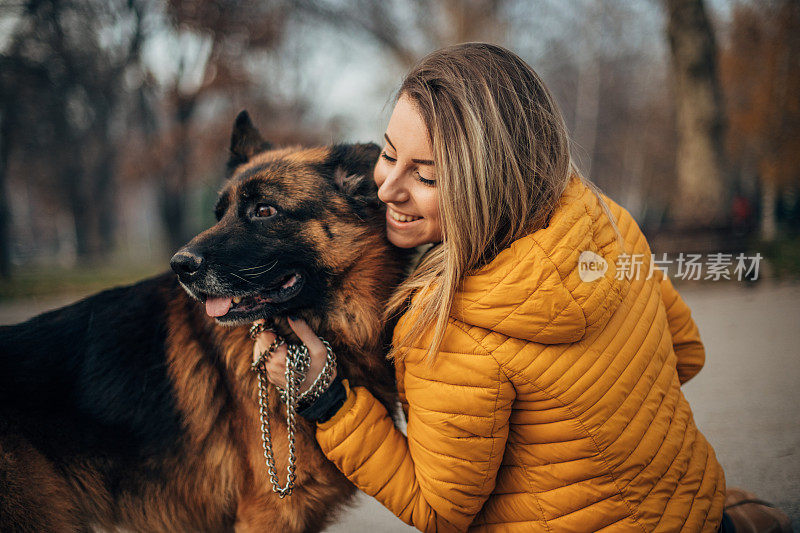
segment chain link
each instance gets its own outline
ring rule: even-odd
[[[311,386],[304,394],[298,394],[310,365],[310,357],[307,347],[302,344],[287,344],[286,367],[285,376],[286,390],[276,386],[281,400],[286,406],[287,419],[286,417],[288,445],[287,481],[285,486],[281,487],[275,464],[269,415],[269,383],[265,366],[267,353],[271,354],[277,347],[285,343],[284,339],[262,324],[254,323],[250,329],[250,335],[254,340],[262,331],[270,331],[276,335],[276,339],[251,367],[258,374],[259,412],[265,460],[272,489],[281,499],[293,492],[295,478],[295,436],[297,407],[300,402],[310,406],[330,385],[336,364],[335,356],[329,343],[320,337],[326,348],[326,364]]]
[[[307,391],[301,394],[298,399],[298,404],[305,406],[313,404],[329,387],[333,381],[334,377],[334,372],[336,368],[336,358],[331,346],[328,342],[320,337],[321,340],[326,349],[326,360],[325,365]]]

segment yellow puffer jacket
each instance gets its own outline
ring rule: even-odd
[[[423,531],[716,531],[721,519],[725,487],[723,472],[710,445],[696,427],[680,385],[697,373],[704,363],[704,349],[688,307],[659,269],[648,279],[651,257],[648,243],[630,214],[604,195],[625,240],[625,252],[618,245],[612,228],[594,193],[573,176],[548,226],[516,241],[481,270],[466,278],[456,301],[440,352],[431,368],[423,358],[431,333],[410,347],[397,366],[398,384],[407,421],[407,437],[400,433],[381,404],[363,387],[347,388],[347,401],[332,419],[317,426],[317,439],[323,451],[349,479],[405,521]],[[609,268],[594,281],[582,281],[578,257],[587,250],[605,259]],[[616,266],[641,260],[640,274]],[[404,330],[407,314],[395,328],[395,340]]]

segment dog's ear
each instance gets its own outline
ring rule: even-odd
[[[269,149],[273,146],[263,139],[260,133],[253,124],[247,111],[243,110],[237,116],[234,123],[231,136],[230,153],[230,157],[227,164],[227,176],[230,177],[238,166],[246,162],[254,155]]]
[[[331,147],[323,172],[331,178],[334,186],[338,190],[357,208],[366,208],[379,205],[380,203],[377,197],[377,188],[374,182],[373,171],[380,152],[380,147],[374,143],[367,143],[363,144],[338,144]]]

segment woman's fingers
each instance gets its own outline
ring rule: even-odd
[[[260,358],[262,353],[265,352],[276,338],[275,334],[269,331],[265,331],[257,335],[253,347],[253,362],[256,362]]]
[[[266,353],[277,337],[276,334],[270,331],[263,331],[256,336],[253,348],[253,362],[256,362],[263,358],[268,380],[272,383],[283,388],[286,386],[285,378],[285,374],[287,347],[283,344],[275,349],[271,353]]]
[[[313,330],[308,325],[303,319],[292,319],[291,316],[288,320],[290,326],[301,341],[308,349],[313,361],[320,356],[324,358],[326,351],[325,347],[322,342]]]
[[[253,362],[257,361],[263,357],[268,380],[272,383],[282,388],[286,387],[285,373],[286,369],[287,346],[285,343],[274,349],[271,354],[266,353],[276,338],[276,334],[270,331],[264,331],[256,336],[253,348]],[[324,367],[327,353],[325,346],[315,333],[303,319],[290,319],[289,325],[300,340],[308,349],[311,360],[308,372],[300,390],[301,393],[308,389]]]
[[[285,373],[286,369],[286,356],[287,352],[286,345],[283,345],[277,349],[270,355],[265,364],[265,369],[270,382],[282,388],[286,387]]]
[[[309,389],[320,373],[325,365],[327,356],[327,351],[325,346],[320,339],[304,320],[300,319],[293,319],[290,317],[288,321],[291,328],[300,339],[303,344],[308,348],[311,360],[308,372],[300,388],[301,393]],[[336,374],[335,367],[333,372],[334,378]]]
[[[254,338],[253,353],[253,363],[257,362],[260,358],[262,354],[274,339],[274,334],[268,330],[260,333]],[[254,322],[254,324],[264,324],[265,320],[261,319]]]

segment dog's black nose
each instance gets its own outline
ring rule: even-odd
[[[194,275],[201,267],[204,261],[202,256],[187,249],[181,249],[171,258],[170,265],[174,272],[183,278]]]

